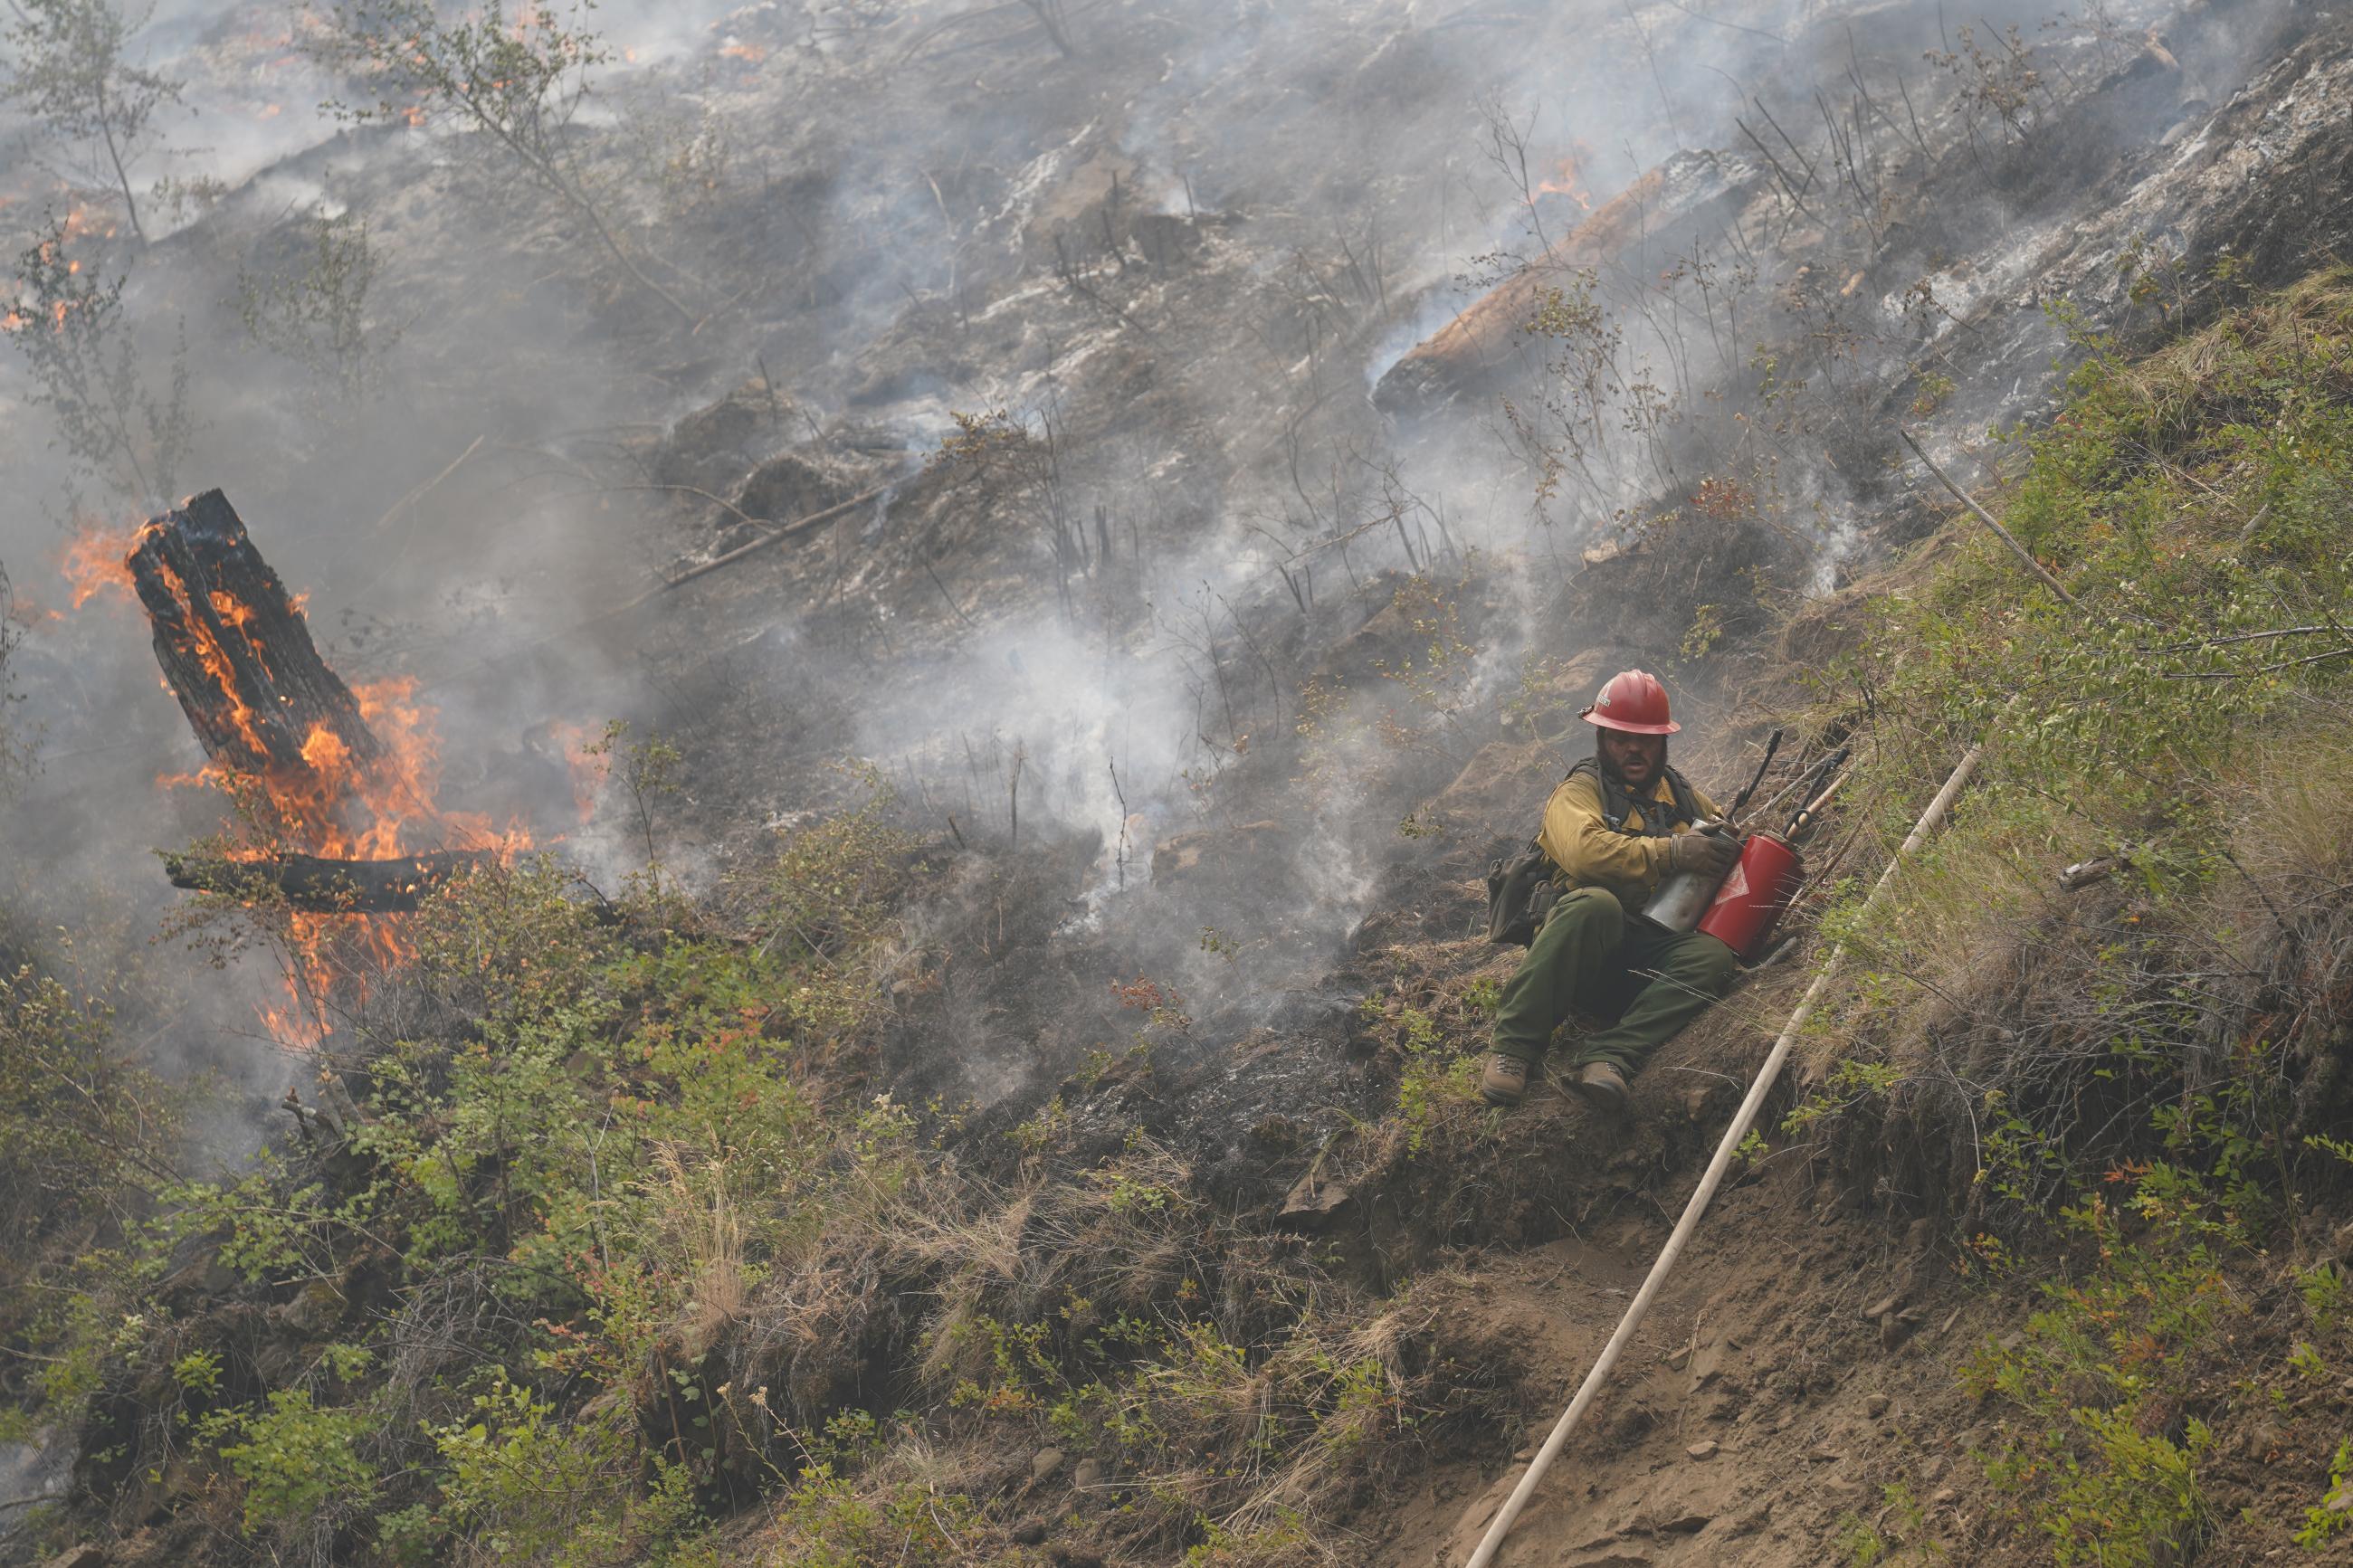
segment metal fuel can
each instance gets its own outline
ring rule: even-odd
[[[1798,852],[1783,837],[1767,831],[1750,835],[1739,859],[1695,928],[1725,942],[1744,963],[1753,963],[1760,955],[1778,919],[1789,904],[1803,879],[1803,865]]]
[[[1721,879],[1696,870],[1686,870],[1671,874],[1663,879],[1639,912],[1640,918],[1662,930],[1678,933],[1690,931],[1717,896]],[[1694,832],[1721,835],[1729,831],[1723,823],[1706,820],[1694,826]]]

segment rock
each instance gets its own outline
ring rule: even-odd
[[[162,1281],[157,1289],[160,1298],[184,1314],[198,1310],[206,1299],[225,1294],[239,1283],[238,1272],[219,1260],[220,1247],[215,1242],[195,1247],[186,1259]]]
[[[1703,1440],[1688,1446],[1685,1451],[1693,1460],[1706,1460],[1715,1456],[1719,1450],[1719,1446],[1715,1440]]]
[[[1064,1462],[1066,1456],[1059,1447],[1047,1447],[1038,1452],[1033,1458],[1030,1468],[1032,1485],[1042,1482],[1058,1471]]]
[[[313,1279],[306,1283],[292,1300],[269,1310],[269,1316],[290,1331],[305,1339],[321,1337],[332,1330],[342,1319],[346,1306],[345,1298],[333,1283],[324,1279]]]
[[[1030,1520],[1015,1526],[1010,1532],[1010,1538],[1017,1545],[1038,1545],[1045,1540],[1049,1531],[1049,1526],[1044,1520]]]
[[[1705,1529],[1715,1517],[1714,1513],[1688,1505],[1683,1505],[1667,1510],[1659,1517],[1654,1526],[1655,1532],[1664,1534],[1695,1534]]]
[[[1072,1473],[1073,1489],[1082,1492],[1091,1491],[1101,1486],[1104,1479],[1104,1467],[1099,1459],[1090,1458],[1080,1460]]]
[[[1883,1351],[1894,1351],[1911,1334],[1915,1321],[1911,1315],[1891,1311],[1879,1318],[1880,1339]]]
[[[1837,1450],[1827,1445],[1818,1445],[1806,1450],[1805,1457],[1809,1462],[1828,1464],[1839,1462],[1842,1457]]]
[[[1279,1217],[1303,1228],[1318,1228],[1346,1208],[1353,1197],[1352,1188],[1340,1182],[1319,1178],[1313,1169],[1300,1178],[1288,1194]]]
[[[1892,1401],[1886,1394],[1875,1393],[1866,1397],[1864,1404],[1865,1414],[1872,1419],[1877,1419],[1885,1415],[1891,1406]]]
[[[83,1542],[46,1561],[41,1568],[101,1568],[105,1556],[103,1550],[95,1544]]]
[[[301,1342],[273,1334],[253,1352],[253,1371],[265,1387],[290,1386],[309,1369]]]
[[[2258,1420],[2242,1435],[2239,1444],[2240,1450],[2243,1457],[2254,1462],[2266,1464],[2287,1446],[2286,1435],[2278,1425],[2268,1420]]]
[[[1931,1496],[1929,1500],[1931,1505],[1939,1507],[1949,1505],[1957,1500],[1958,1495],[1957,1489],[1948,1486],[1937,1489]]]
[[[1863,1310],[1861,1316],[1867,1321],[1877,1321],[1894,1312],[1901,1304],[1901,1291],[1891,1291]]]

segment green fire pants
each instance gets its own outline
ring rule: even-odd
[[[1606,1062],[1630,1077],[1652,1052],[1722,994],[1736,971],[1736,955],[1723,942],[1700,932],[1669,933],[1625,914],[1616,896],[1599,887],[1573,890],[1556,901],[1517,972],[1504,986],[1493,1028],[1493,1050],[1533,1065],[1541,1063],[1555,1030],[1574,1010],[1606,1016],[1622,1006],[1615,1023],[1585,1039],[1570,1065]]]

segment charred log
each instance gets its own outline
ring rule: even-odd
[[[1764,182],[1761,166],[1737,153],[1684,152],[1651,170],[1557,241],[1536,261],[1493,288],[1438,332],[1411,350],[1382,376],[1375,391],[1376,405],[1393,416],[1426,414],[1454,399],[1540,370],[1545,350],[1532,330],[1551,290],[1576,288],[1579,277],[1589,272],[1606,278],[1648,278],[1676,253],[1730,222]]]
[[[250,900],[271,900],[305,912],[376,914],[408,912],[438,889],[491,862],[496,857],[480,851],[438,851],[380,860],[336,859],[290,854],[244,860],[212,855],[165,855],[168,879],[175,887]]]
[[[164,676],[209,756],[237,772],[297,777],[317,773],[330,762],[368,767],[385,750],[365,723],[353,693],[319,655],[300,611],[248,538],[244,524],[219,489],[203,493],[142,526],[128,563],[152,626],[153,646]]]

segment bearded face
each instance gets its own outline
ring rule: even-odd
[[[1601,768],[1637,794],[1646,792],[1662,776],[1666,763],[1666,737],[1662,735],[1636,734],[1605,728],[1597,731],[1597,762]]]

